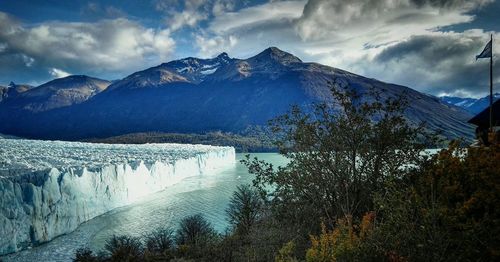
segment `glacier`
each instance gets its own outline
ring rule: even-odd
[[[48,141],[17,139],[4,139],[0,137],[0,255],[11,253],[32,247],[73,231],[82,223],[116,208],[130,204],[150,194],[163,190],[187,177],[212,173],[217,169],[235,164],[235,150],[231,147],[220,147],[204,145],[162,144],[128,145],[114,144],[95,144],[79,142]]]

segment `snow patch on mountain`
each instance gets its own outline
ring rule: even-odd
[[[460,107],[473,114],[478,114],[489,106],[489,95],[481,98],[465,98],[448,96],[444,96],[440,97],[441,101],[450,104]],[[497,93],[493,94],[493,100],[494,102],[500,99],[500,93]]]
[[[199,83],[205,80],[206,75],[210,75],[216,71],[221,67],[226,65],[233,61],[226,53],[222,53],[215,58],[207,59],[196,58],[190,57],[186,58],[169,62],[161,65],[162,68],[170,69],[176,72],[185,77],[194,83]]]
[[[212,74],[218,69],[216,68],[208,68],[210,69],[205,69],[199,72],[201,72],[201,74],[207,75]]]

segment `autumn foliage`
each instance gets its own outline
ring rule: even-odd
[[[443,150],[424,168],[421,176],[416,178],[417,182],[416,191],[427,203],[432,204],[437,211],[437,216],[441,227],[446,229],[446,232],[449,236],[449,245],[447,249],[451,254],[453,250],[461,250],[460,255],[453,255],[458,259],[491,261],[500,259],[500,146],[469,148],[459,148],[456,142],[447,149]]]
[[[352,223],[354,218],[340,219],[332,230],[327,230],[323,224],[321,234],[311,237],[311,246],[306,255],[307,261],[500,261],[500,175],[500,147],[459,148],[458,143],[452,143],[449,148],[442,150],[401,179],[395,179],[387,183],[386,191],[379,194],[375,199],[377,210],[362,217],[359,224]]]
[[[350,260],[355,257],[360,247],[360,245],[372,232],[374,224],[375,214],[374,212],[369,212],[364,215],[359,225],[353,225],[352,218],[349,216],[343,219],[339,219],[337,222],[337,226],[332,230],[327,230],[324,224],[321,225],[321,234],[318,236],[311,236],[311,247],[307,250],[306,257],[306,261],[313,262],[322,262],[344,260]]]

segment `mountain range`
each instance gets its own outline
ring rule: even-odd
[[[316,63],[303,62],[297,57],[273,46],[248,59],[231,58],[225,52],[209,60],[191,57],[173,61],[140,71],[113,82],[85,76],[70,76],[54,80],[37,87],[19,87],[15,84],[0,88],[0,133],[32,138],[74,140],[108,137],[141,132],[190,133],[200,134],[217,131],[241,134],[250,128],[266,125],[268,120],[288,111],[292,103],[308,109],[313,102],[333,101],[329,83],[343,81],[362,94],[365,101],[370,101],[369,90],[377,91],[384,97],[404,95],[410,103],[405,113],[407,119],[415,123],[425,121],[430,129],[439,130],[448,138],[472,137],[472,127],[466,122],[472,115],[460,107],[444,102],[436,97],[422,93],[404,86],[387,83]]]
[[[1,86],[0,87],[0,103],[4,100],[8,99],[10,97],[15,97],[33,88],[33,86],[27,85],[16,85],[15,83],[11,82],[7,87]]]
[[[444,96],[440,97],[441,100],[446,103],[460,107],[472,114],[475,115],[479,113],[485,109],[489,106],[489,95],[481,98],[467,98],[448,96]],[[494,93],[493,96],[493,102],[497,101],[500,97],[500,93]]]

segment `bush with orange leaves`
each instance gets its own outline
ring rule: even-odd
[[[376,212],[366,214],[357,226],[351,218],[339,220],[333,230],[329,231],[323,226],[321,235],[311,237],[311,246],[306,255],[307,261],[500,261],[500,147],[460,148],[457,143],[452,143],[449,148],[442,150],[404,178],[392,179],[386,183],[386,190],[376,196]]]
[[[434,212],[435,222],[444,232],[447,236],[447,241],[446,249],[442,251],[447,260],[500,261],[500,146],[496,145],[489,147],[467,148],[459,148],[457,143],[452,143],[449,148],[440,152],[420,173],[414,176],[415,191],[427,207],[421,210],[423,218]]]
[[[384,255],[388,261],[392,257],[399,261],[500,261],[500,146],[472,148],[460,148],[456,142],[434,156],[405,179],[388,183],[386,192],[378,197],[377,203],[379,219],[373,234],[362,246],[367,253]]]
[[[313,262],[346,261],[344,260],[350,261],[358,257],[360,246],[365,239],[370,236],[373,230],[375,215],[374,211],[365,214],[359,224],[353,224],[351,215],[343,219],[338,219],[336,227],[332,230],[327,230],[325,225],[322,222],[321,229],[321,234],[318,236],[311,236],[311,247],[307,250],[306,257],[306,261]]]

